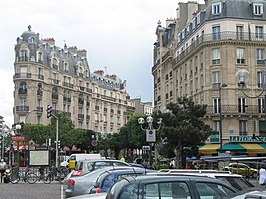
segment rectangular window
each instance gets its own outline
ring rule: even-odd
[[[261,26],[256,26],[255,29],[256,39],[263,39],[263,27]]]
[[[239,120],[239,135],[242,136],[246,136],[248,131],[247,130],[247,121],[245,120]]]
[[[220,30],[220,26],[215,26],[211,29],[213,29],[213,40],[220,40],[221,39]]]
[[[264,102],[264,98],[259,98],[258,101],[258,112],[260,113],[264,113],[264,104],[265,106]]]
[[[245,55],[245,49],[243,48],[237,48],[237,64],[245,64],[245,58],[244,53]]]
[[[245,113],[246,111],[246,99],[241,97],[239,98],[238,99],[238,109],[239,113]]]
[[[212,13],[213,15],[217,15],[221,13],[221,2],[217,3],[212,4]]]
[[[220,120],[216,120],[218,121],[214,121],[213,125],[214,125],[213,129],[219,132],[220,132]]]
[[[257,64],[264,64],[264,49],[260,48],[258,48],[257,51]]]
[[[244,39],[243,26],[241,25],[242,26],[239,25],[237,26],[236,27],[236,36],[237,38],[235,39],[240,40]]]
[[[220,64],[220,48],[213,48],[212,51],[212,58],[213,56],[212,63],[213,65],[218,64]]]
[[[220,83],[220,71],[216,71],[212,73],[212,76],[213,84],[215,84],[219,85]]]
[[[258,88],[262,88],[263,86],[263,77],[262,72],[257,72],[257,80]]]
[[[213,112],[216,113],[220,113],[220,105],[219,107],[220,102],[220,98],[214,98],[213,101]]]
[[[263,4],[255,4],[254,2],[253,7],[254,15],[262,15],[263,13]]]

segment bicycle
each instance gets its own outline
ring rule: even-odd
[[[51,183],[51,181],[56,180],[63,184],[64,183],[64,179],[66,175],[66,173],[63,169],[54,167],[55,166],[53,166],[49,168],[49,171],[47,175],[45,176],[44,183]]]
[[[11,182],[12,184],[16,184],[21,180],[25,181],[23,182],[28,182],[30,184],[34,184],[37,180],[37,175],[35,173],[31,172],[31,171],[28,167],[24,172],[19,170],[19,168],[16,168],[12,170],[11,177]]]

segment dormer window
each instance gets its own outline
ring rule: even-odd
[[[253,9],[254,15],[262,15],[263,13],[263,5],[261,4],[254,3],[253,5]]]
[[[196,18],[196,22],[198,26],[200,23],[200,14],[198,14]]]
[[[217,15],[221,13],[221,2],[217,3],[212,4],[212,13],[213,15]]]

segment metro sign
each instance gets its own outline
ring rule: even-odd
[[[26,137],[24,136],[12,136],[12,141],[22,141],[26,139]]]

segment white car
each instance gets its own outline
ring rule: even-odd
[[[266,191],[264,187],[260,189],[260,188],[249,189],[244,191],[245,192],[239,192],[239,193],[235,195],[237,196],[230,198],[233,199],[266,199]]]

